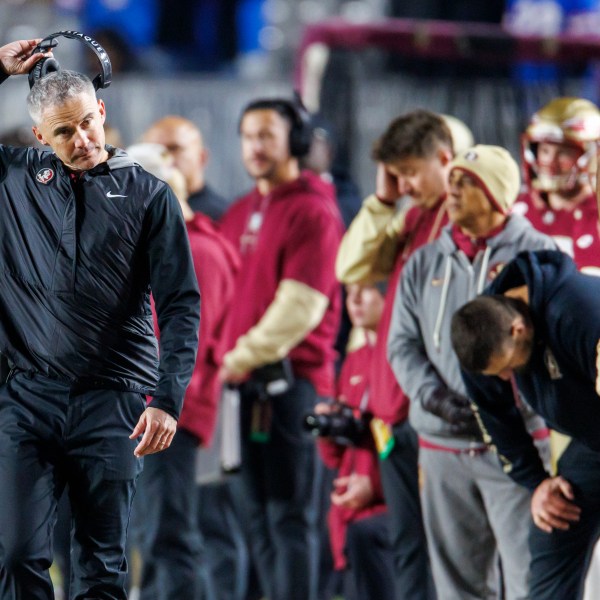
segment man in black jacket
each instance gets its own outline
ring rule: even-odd
[[[530,532],[529,542],[532,555],[530,597],[535,600],[576,599],[582,594],[585,571],[600,530],[600,310],[600,278],[579,273],[571,257],[557,251],[522,252],[504,268],[482,296],[468,303],[455,313],[452,323],[452,343],[463,368],[465,382],[489,441],[494,444],[508,474],[532,492],[531,511],[535,525]],[[558,461],[556,475],[550,476],[546,471],[519,417],[514,393],[517,388],[523,397],[550,427],[573,438]]]
[[[72,598],[125,599],[125,539],[132,499],[143,456],[169,447],[195,360],[199,315],[199,295],[184,223],[177,200],[168,187],[131,161],[125,153],[104,144],[105,107],[86,76],[61,70],[38,79],[26,99],[37,139],[53,152],[0,146],[0,349],[13,367],[6,383],[0,387],[0,598],[53,599],[48,569],[52,561],[51,536],[58,498],[67,483],[73,512]],[[26,74],[43,55],[30,55],[38,40],[17,41],[0,48],[0,83],[10,75]],[[154,297],[161,336],[159,361],[149,301],[150,291]],[[146,395],[154,396],[146,408]]]

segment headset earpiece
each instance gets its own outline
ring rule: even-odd
[[[290,154],[295,157],[300,158],[308,154],[312,142],[313,130],[312,117],[304,105],[298,92],[294,91],[294,101],[289,103],[293,118],[292,129],[291,127],[289,144],[290,148]]]
[[[51,72],[55,72],[60,70],[60,66],[57,60],[49,57],[38,61],[28,75],[29,87],[32,88],[36,81]],[[31,54],[44,53],[52,50],[59,44],[54,38],[54,36],[49,36],[40,41]]]
[[[48,57],[38,61],[34,67],[29,74],[29,81],[30,89],[34,85],[36,81],[44,77],[50,73],[60,71],[60,66],[57,60],[53,58]]]
[[[241,126],[245,114],[254,110],[275,110],[289,120],[291,125],[289,136],[289,149],[291,156],[298,158],[305,156],[309,152],[312,141],[314,127],[312,121],[312,117],[301,101],[299,94],[296,91],[293,100],[278,98],[271,99],[265,98],[253,101],[246,105],[242,111],[238,124],[238,132],[241,132]]]
[[[44,77],[50,73],[60,71],[60,64],[56,59],[48,57],[39,61],[40,69],[40,77]]]

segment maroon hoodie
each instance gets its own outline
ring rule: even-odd
[[[320,395],[331,396],[334,390],[334,344],[338,330],[341,305],[340,287],[336,280],[334,269],[336,255],[343,228],[336,202],[334,188],[312,172],[303,172],[297,180],[280,185],[265,197],[255,188],[231,206],[221,221],[221,232],[240,250],[242,265],[235,279],[235,299],[225,321],[224,338],[226,352],[234,347],[237,339],[256,325],[274,299],[277,288],[282,280],[289,279],[302,283],[326,296],[329,300],[329,305],[321,323],[289,353],[296,377],[306,378],[312,382]]]

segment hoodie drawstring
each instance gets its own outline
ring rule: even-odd
[[[441,344],[441,329],[446,306],[452,270],[452,256],[448,254],[447,258],[441,297],[433,335],[434,346],[439,352]]]
[[[440,303],[434,329],[433,338],[435,348],[439,351],[441,346],[441,330],[447,302],[452,270],[452,255],[447,255],[445,271]],[[490,246],[486,246],[483,256],[477,284],[477,295],[481,295],[486,283],[486,278],[491,252],[492,250]]]
[[[481,266],[477,288],[477,295],[480,295],[485,287],[489,261],[491,253],[491,246],[486,246],[482,260]]]

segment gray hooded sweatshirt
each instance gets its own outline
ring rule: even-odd
[[[435,391],[449,389],[466,397],[466,390],[460,372],[459,364],[452,348],[450,337],[450,324],[454,312],[464,304],[478,295],[503,267],[522,250],[557,249],[554,240],[535,230],[527,219],[519,215],[511,215],[503,230],[488,240],[485,251],[480,251],[471,263],[463,251],[458,249],[451,236],[451,226],[445,227],[439,238],[416,251],[404,267],[395,299],[388,339],[388,359],[398,381],[411,400],[409,418],[412,425],[423,439],[445,447],[459,449],[484,447],[483,441],[467,434],[461,435],[451,430],[451,424],[423,409],[422,400]],[[523,414],[529,432],[544,427],[543,421],[523,404]]]

